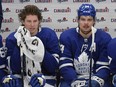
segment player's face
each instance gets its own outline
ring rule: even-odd
[[[36,35],[38,31],[38,29],[40,22],[38,19],[37,15],[27,15],[24,21],[23,22],[23,23],[25,27],[25,28],[29,30],[32,36]]]
[[[88,16],[81,16],[78,23],[79,23],[80,31],[84,34],[86,35],[90,33],[91,31],[91,26],[93,26],[95,22],[93,18],[94,17]]]

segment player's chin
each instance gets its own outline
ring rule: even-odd
[[[90,33],[92,31],[84,31],[82,32],[86,35]]]

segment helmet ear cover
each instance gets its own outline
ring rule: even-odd
[[[78,13],[78,18],[80,18],[80,16],[92,16],[94,19],[96,15],[96,12],[95,7],[91,4],[82,4],[77,12],[78,12],[77,15]]]

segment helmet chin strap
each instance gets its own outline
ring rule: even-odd
[[[96,27],[95,29],[92,25],[91,30],[92,28],[92,43],[90,49],[91,52],[95,51],[94,52],[96,51],[96,43],[94,42],[95,38]]]

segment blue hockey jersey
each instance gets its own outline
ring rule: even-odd
[[[116,74],[116,38],[115,38],[113,39],[112,39],[110,43],[108,45],[108,54],[110,62],[110,66],[111,72],[112,74]]]
[[[88,38],[83,38],[79,33],[78,29],[76,28],[72,28],[68,30],[67,30],[62,33],[60,37],[61,51],[62,51],[60,61],[60,71],[61,75],[65,81],[69,83],[69,85],[72,81],[81,77],[85,78],[87,77],[83,77],[87,75],[89,76],[90,68],[90,60],[92,57],[92,74],[93,74],[105,80],[107,80],[109,75],[109,61],[107,55],[107,45],[111,39],[111,36],[107,33],[99,29],[95,32],[95,39],[94,41],[96,45],[95,51],[91,53],[90,49],[92,41],[92,35]]]
[[[3,17],[2,8],[2,0],[0,0],[0,30],[1,28],[2,21]]]
[[[6,66],[6,64],[5,51],[7,51],[3,48],[2,37],[0,34],[0,83],[1,85],[1,81],[3,77],[8,73],[5,72]]]
[[[58,68],[58,64],[59,60],[58,57],[60,52],[59,43],[56,33],[51,29],[44,27],[43,28],[42,26],[41,31],[38,32],[35,36],[39,37],[43,43],[44,44],[45,52],[44,58],[41,65],[42,73],[45,75],[50,76],[54,76],[56,75],[56,71]],[[6,46],[8,49],[7,56],[11,56],[11,62],[10,60],[11,69],[13,74],[21,74],[21,64],[20,51],[19,47],[17,45],[17,41],[15,37],[14,36],[15,32],[11,33],[6,39]],[[55,56],[56,54],[57,56]]]

